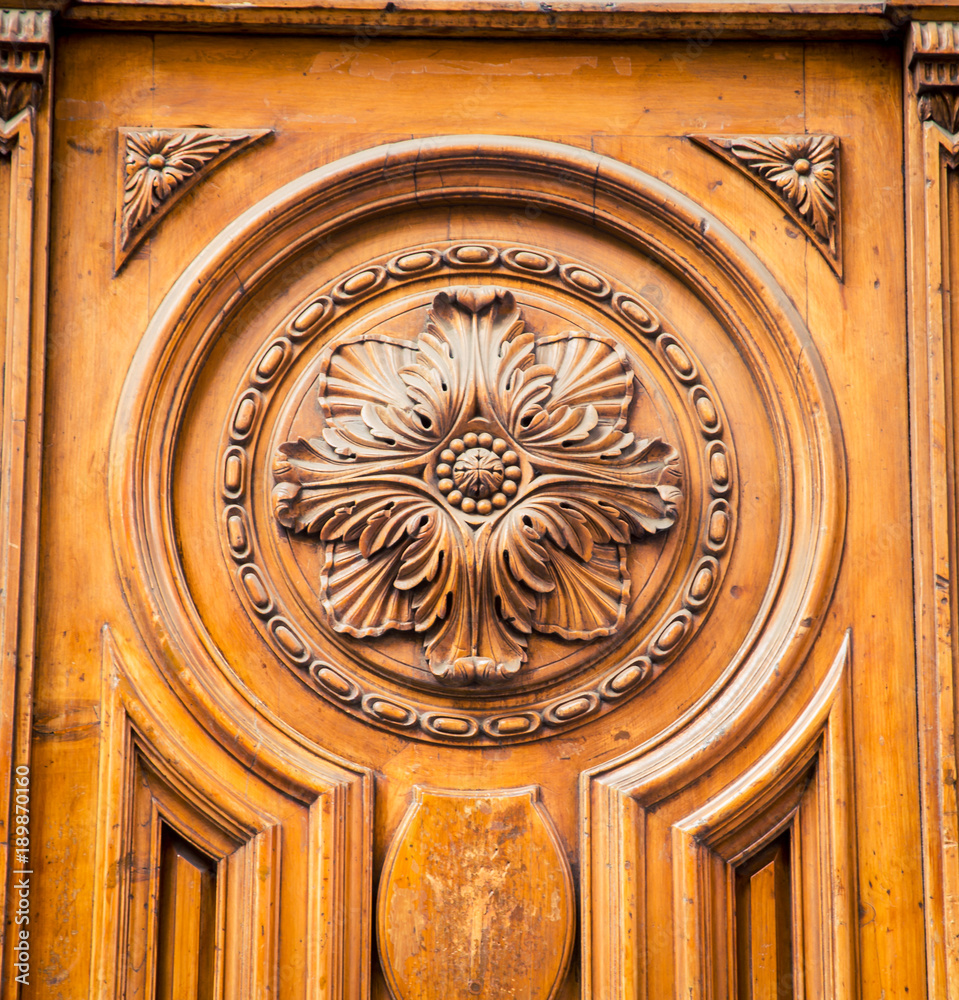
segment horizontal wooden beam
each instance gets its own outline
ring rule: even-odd
[[[894,0],[806,0],[798,3],[739,0],[721,5],[700,0],[429,0],[238,0],[214,4],[193,0],[48,0],[34,0],[25,6],[56,11],[60,22],[83,27],[122,29],[240,31],[300,32],[308,30],[337,35],[382,36],[560,37],[633,39],[642,38],[672,38],[703,46],[717,39],[797,37],[835,38],[870,37],[893,39],[902,24],[914,18],[920,9]],[[949,17],[949,3],[922,6],[924,18]]]

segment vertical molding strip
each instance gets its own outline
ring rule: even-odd
[[[956,445],[954,405],[957,318],[951,307],[959,235],[954,222],[959,192],[954,175],[959,155],[959,23],[913,23],[907,40],[904,117],[907,184],[906,206],[910,400],[915,609],[923,844],[923,870],[928,995],[947,1000],[959,999],[959,830],[956,779],[955,659],[953,649],[956,613]]]
[[[2,421],[0,435],[0,634],[3,643],[0,664],[0,759],[4,762],[0,786],[0,854],[5,875],[0,892],[0,905],[4,918],[0,933],[0,954],[3,962],[2,997],[18,996],[19,986],[13,973],[13,941],[5,932],[12,924],[14,900],[10,847],[14,842],[11,792],[14,768],[29,764],[37,568],[43,375],[45,343],[48,200],[50,173],[50,101],[45,89],[51,58],[52,29],[49,11],[0,10],[0,194],[9,196],[7,231],[2,234],[3,325]]]

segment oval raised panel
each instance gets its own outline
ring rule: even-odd
[[[383,971],[395,1000],[453,1000],[457,998],[551,1000],[565,976],[574,937],[574,890],[568,861],[535,787],[482,791],[453,791],[416,787],[412,805],[394,837],[384,865],[378,903],[378,942]]]

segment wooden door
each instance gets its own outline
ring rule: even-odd
[[[952,277],[948,253],[937,283],[923,268],[926,245],[949,248],[955,140],[952,29],[902,34],[862,11],[855,42],[828,41],[834,21],[674,27],[671,41],[571,22],[553,38],[493,37],[522,13],[511,5],[456,28],[456,7],[391,25],[385,12],[309,35],[245,33],[226,11],[182,7],[176,32],[145,4],[119,14],[81,4],[65,15],[3,13],[9,87],[0,164],[6,244],[5,525],[24,545],[3,566],[21,613],[5,612],[6,742],[10,755],[5,997],[523,1000],[943,996],[953,988],[952,782],[950,313],[935,298]],[[282,28],[279,14],[248,4],[246,28]]]

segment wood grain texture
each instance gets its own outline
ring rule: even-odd
[[[0,196],[4,203],[0,213],[0,304],[3,308],[0,337],[3,365],[0,381],[0,689],[0,869],[5,874],[0,887],[2,987],[4,997],[15,994],[12,945],[19,939],[8,931],[14,925],[9,871],[25,869],[36,845],[31,842],[18,865],[12,848],[25,845],[13,835],[30,813],[30,806],[15,808],[13,793],[14,769],[29,767],[37,596],[38,528],[45,347],[50,163],[50,116],[46,85],[51,63],[52,27],[49,13],[0,9]]]
[[[545,10],[527,0],[449,0],[441,5],[399,0],[389,9],[366,0],[344,0],[322,10],[291,0],[259,2],[214,18],[195,2],[151,3],[147,12],[132,0],[108,3],[84,0],[79,4],[64,8],[63,14],[83,27],[109,26],[136,29],[150,23],[161,27],[206,28],[227,23],[233,31],[288,31],[293,28],[366,37],[370,31],[392,35],[497,37],[519,32],[535,37],[658,38],[678,37],[700,41],[720,34],[725,38],[745,38],[847,34],[857,36],[889,37],[909,14],[869,0],[810,0],[803,4],[733,2],[719,8],[701,0],[624,0],[613,13],[583,0],[574,0]],[[943,16],[945,6],[925,8],[927,17]]]
[[[383,866],[378,905],[379,952],[388,984],[396,1000],[514,996],[526,1000],[548,1000],[558,993],[571,954],[575,927],[574,887],[566,855],[535,787],[477,793],[447,791],[417,787],[409,810],[398,830]]]
[[[147,992],[171,969],[192,988],[202,965],[185,946],[181,965],[155,944],[177,908],[160,860],[176,837],[216,868],[217,996],[381,1000],[432,995],[402,965],[462,973],[463,940],[511,940],[510,922],[475,918],[476,882],[455,873],[492,869],[494,830],[433,825],[430,841],[403,839],[416,785],[480,803],[535,782],[538,798],[510,820],[514,891],[493,899],[499,914],[520,898],[551,914],[542,886],[567,863],[580,920],[506,956],[549,952],[518,986],[465,977],[507,997],[527,988],[560,1000],[735,996],[746,972],[736,953],[735,881],[787,837],[795,996],[942,996],[946,974],[925,981],[925,947],[940,962],[934,838],[927,837],[925,897],[919,842],[938,817],[934,779],[919,777],[933,773],[949,696],[917,676],[909,491],[924,510],[919,460],[910,468],[906,336],[903,235],[892,208],[902,200],[900,42],[815,41],[829,26],[870,33],[904,12],[837,4],[806,17],[764,6],[650,5],[613,11],[496,4],[215,8],[166,4],[76,6],[58,41],[46,432],[29,459],[44,466],[32,756],[42,884],[34,952],[46,956],[25,999],[118,996],[118,977]],[[584,566],[563,606],[582,610],[583,580],[600,580],[598,602],[564,622],[547,596],[524,583],[492,609],[530,657],[500,685],[440,685],[424,650],[446,620],[428,610],[429,562],[406,607],[403,587],[324,587],[325,540],[276,519],[273,489],[294,484],[273,474],[281,445],[377,452],[386,489],[411,476],[409,442],[445,411],[422,396],[463,372],[496,369],[528,334],[530,351],[502,389],[552,393],[574,347],[603,343],[611,384],[562,416],[588,443],[630,433],[675,447],[683,473],[674,522],[608,558],[587,560],[578,516],[516,522],[518,572],[534,584],[543,567]],[[142,131],[271,129],[274,137],[189,192],[114,274],[118,129]],[[683,136],[834,135],[842,145],[843,283],[790,217],[754,182]],[[415,487],[454,524],[478,535],[497,515],[480,512],[512,480],[506,435],[466,424],[444,427]],[[441,345],[432,375],[422,355],[437,297],[463,287],[507,290],[525,324],[469,364]],[[371,934],[372,888],[395,889],[401,867],[433,950],[416,952],[406,919]],[[399,530],[404,554],[423,521],[359,514],[339,496],[328,513],[370,542]],[[382,628],[373,597],[405,612],[378,635],[335,630],[323,599],[357,632]],[[823,705],[849,625],[856,639],[827,712]],[[444,877],[438,895],[406,863],[414,857]],[[102,16],[134,31],[71,30]],[[541,34],[565,37],[479,37],[522,26]],[[598,494],[593,474],[577,481],[577,502]],[[392,938],[407,949],[403,963],[380,957]],[[639,32],[673,34],[656,43],[629,40]],[[544,841],[535,815],[548,814],[553,834]],[[544,393],[542,423],[560,419]]]
[[[957,318],[950,299],[957,278],[959,189],[955,172],[959,151],[954,110],[959,84],[954,23],[913,24],[909,38],[904,85],[904,121],[907,162],[911,181],[907,207],[910,271],[911,438],[914,450],[913,474],[917,661],[925,667],[919,671],[919,734],[922,757],[921,797],[923,813],[924,906],[927,924],[925,961],[931,990],[949,999],[959,994],[959,950],[956,946],[956,930],[959,926],[959,804],[956,797],[957,756],[955,702],[956,571],[957,567],[955,521],[957,441],[955,427],[956,352]]]

